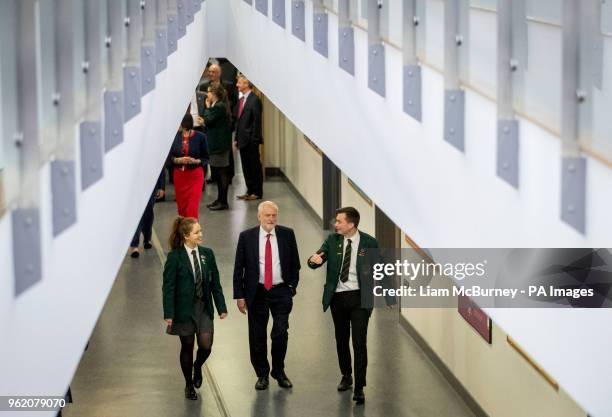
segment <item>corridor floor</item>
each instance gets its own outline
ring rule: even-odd
[[[216,193],[215,185],[208,186],[202,198],[200,210],[205,245],[215,251],[229,312],[228,319],[216,319],[213,350],[198,401],[184,400],[183,390],[184,384],[178,362],[179,338],[166,335],[162,318],[161,295],[162,262],[168,249],[167,238],[176,211],[172,189],[168,187],[167,201],[155,205],[155,226],[156,248],[142,252],[139,259],[126,257],[76,372],[71,386],[74,403],[64,408],[63,415],[69,417],[96,417],[279,416],[366,416],[465,417],[474,415],[399,324],[397,310],[376,310],[371,317],[368,338],[369,367],[365,406],[355,406],[348,391],[340,393],[335,390],[340,376],[337,362],[332,320],[329,312],[322,313],[321,303],[324,269],[313,271],[306,267],[305,259],[318,248],[327,234],[284,182],[272,179],[264,184],[265,197],[280,205],[279,223],[293,228],[296,232],[302,265],[300,283],[290,318],[289,344],[285,369],[294,386],[291,390],[280,389],[272,378],[268,391],[255,391],[256,378],[250,363],[248,349],[247,318],[238,311],[232,297],[232,276],[235,246],[239,232],[256,224],[257,202],[232,201],[230,211],[211,212],[204,207]],[[238,195],[243,189],[240,177],[236,177],[231,192]]]

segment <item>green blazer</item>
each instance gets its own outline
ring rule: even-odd
[[[164,319],[172,319],[177,323],[185,323],[191,320],[195,298],[195,283],[189,255],[183,245],[168,254],[163,273],[163,301]],[[203,299],[206,311],[210,317],[214,318],[213,298],[219,314],[226,313],[227,310],[214,254],[211,249],[198,246],[203,282]]]
[[[323,306],[323,311],[326,311],[330,304],[337,287],[343,258],[343,236],[337,233],[334,233],[329,235],[322,245],[318,252],[323,258],[324,262],[320,265],[311,263],[309,258],[307,263],[310,268],[315,269],[327,262],[327,269],[326,280],[323,292],[322,302]],[[366,280],[371,278],[366,276],[366,269],[364,263],[364,256],[362,250],[370,248],[378,248],[378,243],[375,238],[359,230],[360,236],[360,240],[357,252],[358,253],[356,266],[357,272],[357,276],[360,288],[364,288],[363,284]]]
[[[205,109],[203,115],[205,126],[205,131],[207,139],[209,154],[219,154],[230,150],[232,137],[230,120],[224,103],[218,100],[213,106]]]

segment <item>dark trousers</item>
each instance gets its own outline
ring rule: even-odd
[[[352,328],[352,342],[354,355],[355,383],[356,388],[364,387],[366,383],[367,355],[367,330],[370,313],[368,309],[361,308],[361,299],[360,290],[354,291],[338,292],[333,295],[330,307],[335,329],[336,345],[339,364],[342,375],[352,375],[351,355],[349,344]]]
[[[227,205],[228,201],[227,199],[230,177],[229,171],[230,167],[212,167],[211,165],[212,176],[215,180],[217,184],[218,189],[217,200],[219,203]]]
[[[259,150],[259,144],[255,143],[250,143],[250,144],[240,149],[240,153],[243,173],[244,175],[247,188],[247,194],[251,195],[255,195],[259,197],[263,197],[263,174]]]
[[[286,355],[288,339],[289,317],[293,304],[291,289],[284,284],[274,287],[268,291],[260,284],[253,302],[248,311],[249,342],[251,362],[258,377],[267,376],[270,371],[270,367],[267,356],[267,326],[270,312],[272,314],[273,324],[270,336],[272,343],[271,353],[272,359],[272,373],[284,372],[284,360]]]
[[[149,200],[142,216],[136,230],[132,240],[130,244],[131,247],[139,247],[140,235],[142,233],[144,238],[144,242],[150,242],[152,238],[152,228],[154,220],[154,212],[153,208],[155,203],[155,192]]]

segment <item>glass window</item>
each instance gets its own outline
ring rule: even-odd
[[[425,58],[428,63],[441,70],[444,68],[444,1],[438,0],[426,0],[426,15],[425,29],[426,33],[425,38]]]
[[[602,91],[594,87],[593,100],[593,145],[608,158],[612,158],[612,119],[610,116],[610,109],[612,109],[612,37],[605,36],[604,41],[603,74]]]
[[[382,35],[388,42],[401,48],[402,47],[403,31],[403,2],[395,0],[384,0],[383,5],[382,22],[381,27],[383,31]]]
[[[528,18],[539,20],[555,24],[561,24],[561,8],[563,0],[527,0],[527,14]]]
[[[489,10],[496,10],[497,8],[497,0],[470,0],[470,6],[472,7],[481,8]]]
[[[469,40],[468,44],[469,52],[468,65],[469,83],[491,97],[496,97],[497,54],[497,18],[497,14],[491,11],[477,8],[470,8]],[[480,1],[480,3],[496,3],[489,1]]]

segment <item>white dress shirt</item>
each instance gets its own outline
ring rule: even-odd
[[[338,279],[338,284],[335,292],[351,291],[360,289],[359,284],[357,277],[357,270],[356,266],[358,253],[358,248],[360,240],[360,234],[358,230],[351,238],[344,237],[342,249],[343,257],[344,261],[344,256],[349,239],[351,240],[351,256],[350,260],[349,269],[348,279],[345,283]],[[342,261],[341,265],[344,263]]]
[[[275,285],[283,283],[280,261],[277,238],[275,229],[272,229],[270,239],[272,254],[272,284]],[[259,266],[260,272],[259,283],[264,284],[265,272],[265,251],[267,236],[268,233],[260,225],[259,234]]]
[[[194,279],[194,283],[196,280],[196,276],[194,262],[192,252],[194,250],[196,251],[196,259],[200,260],[199,255],[198,245],[193,249],[189,248],[185,243],[184,247],[187,252],[190,262],[192,269]],[[202,269],[200,264],[200,266],[200,272]]]
[[[198,110],[197,93],[194,93],[194,94],[191,100],[191,115],[193,119],[194,125],[194,127],[198,126],[202,126],[201,125],[198,121],[199,112]]]

